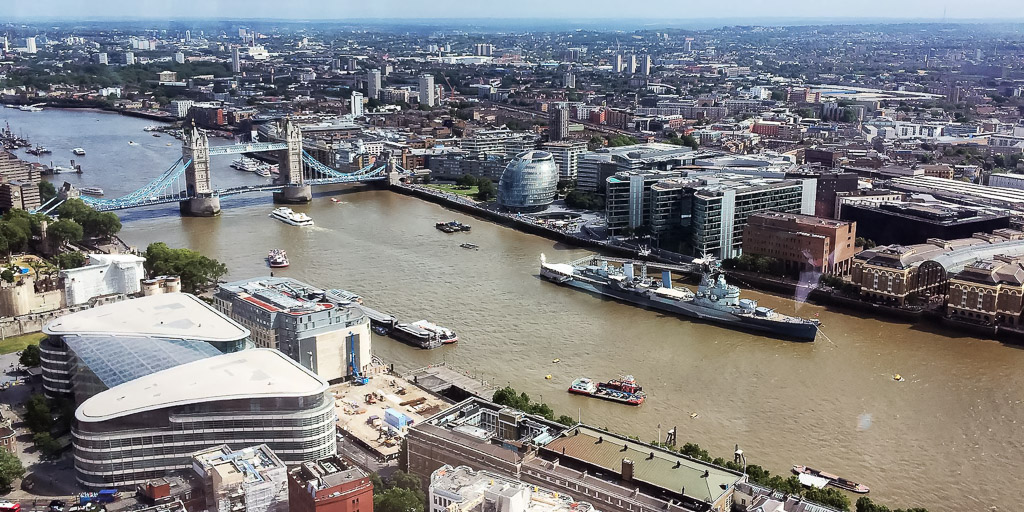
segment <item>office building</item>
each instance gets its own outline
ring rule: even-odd
[[[757,213],[774,212],[813,214],[816,186],[814,178],[801,180],[765,178],[726,174],[707,178],[693,196],[691,234],[691,245],[695,254],[709,254],[722,259],[738,257],[742,251],[742,235],[749,216]]]
[[[549,140],[554,141],[560,141],[568,138],[569,132],[570,112],[568,107],[560,103],[551,114],[551,118],[549,128]]]
[[[898,202],[846,204],[842,206],[841,219],[858,223],[859,235],[880,245],[897,244],[907,245],[924,243],[929,239],[951,240],[970,237],[975,233],[992,231],[1011,227],[1011,216],[1005,212],[979,207],[964,206],[950,203],[928,202]]]
[[[610,512],[632,512],[660,510],[668,512],[697,511],[728,512],[735,484],[745,480],[742,474],[686,457],[674,451],[635,441],[608,431],[581,425],[570,427],[473,397],[408,428],[402,465],[428,485],[436,471],[446,466],[457,468],[467,466],[476,471],[488,471],[559,493],[586,499],[594,509]]]
[[[949,180],[931,176],[906,176],[892,179],[889,188],[896,190],[929,194],[941,199],[945,199],[961,203],[993,206],[1024,214],[1024,190],[991,186],[986,186],[955,180]]]
[[[423,74],[418,77],[419,85],[419,104],[431,107],[436,106],[436,89],[434,85],[434,79],[433,75],[427,74]]]
[[[814,215],[823,218],[838,218],[836,209],[839,195],[856,193],[858,189],[858,177],[855,173],[830,170],[815,170],[809,171],[802,170],[798,171],[787,171],[785,177],[795,179],[801,179],[812,178],[816,180],[816,188]]]
[[[98,393],[138,378],[182,364],[225,353],[243,350],[249,347],[249,330],[221,314],[196,296],[180,293],[165,293],[105,304],[59,317],[45,324],[42,330],[48,337],[40,343],[43,391],[50,398],[70,398],[76,403],[81,403]]]
[[[187,43],[191,43],[192,39],[190,30],[186,30],[185,33],[185,42]]]
[[[1019,253],[1015,256],[999,255],[972,262],[950,278],[948,290],[947,316],[979,324],[1019,328],[1024,325],[1024,258]]]
[[[79,483],[89,489],[116,488],[126,489],[192,467],[192,452],[219,445],[266,444],[286,465],[297,465],[336,453],[334,398],[327,392],[328,384],[280,352],[269,349],[253,349],[201,359],[138,378],[99,393],[82,403],[76,411],[72,431],[76,476]]]
[[[568,140],[566,141],[545,142],[541,145],[541,149],[551,154],[558,169],[559,180],[576,180],[579,166],[579,160],[583,154],[587,153],[587,142],[583,140]]]
[[[694,152],[690,147],[659,143],[645,143],[626,146],[602,148],[584,154],[579,158],[577,178],[577,189],[586,192],[604,193],[607,178],[618,172],[637,170],[665,170],[694,164],[697,156],[707,156],[707,154]]]
[[[568,89],[576,89],[576,78],[575,74],[568,70],[563,76],[564,87]]]
[[[353,117],[362,117],[364,113],[363,94],[356,91],[352,91],[350,99],[350,112]]]
[[[38,184],[38,180],[34,181],[24,181],[16,179],[8,180],[0,175],[0,211],[4,212],[14,209],[20,209],[28,211],[34,211],[40,207],[42,203],[39,193]]]
[[[206,510],[210,512],[289,512],[289,498],[286,466],[276,454],[265,444],[234,451],[226,443],[192,453],[191,465],[203,489]]]
[[[783,273],[797,275],[802,272],[812,272],[839,275],[848,275],[856,249],[856,223],[840,221],[793,213],[765,212],[749,216],[743,234],[742,250],[744,254],[767,256],[780,261]]]
[[[544,151],[534,150],[521,153],[507,165],[499,180],[497,194],[498,204],[504,208],[514,211],[530,212],[543,210],[552,203],[557,192],[558,170],[551,154]]]
[[[471,136],[463,138],[460,143],[462,149],[466,151],[471,157],[489,156],[494,155],[512,157],[524,151],[535,148],[537,137],[532,133],[515,132],[505,129],[483,130],[474,132]]]
[[[86,303],[94,297],[117,294],[135,294],[141,291],[141,282],[145,277],[144,258],[130,254],[89,254],[87,265],[77,268],[61,270],[60,275],[65,285],[66,306],[70,307]]]
[[[304,463],[291,469],[288,478],[290,512],[373,512],[373,503],[374,489],[367,473],[347,460],[334,454],[324,458]]]
[[[381,71],[378,69],[372,69],[367,71],[367,97],[371,99],[380,99],[380,94],[382,85],[381,78]]]
[[[475,471],[468,466],[452,467],[447,465],[438,469],[431,474],[428,492],[428,512],[593,512],[593,507],[588,503],[575,500],[572,496],[529,484],[491,471]]]
[[[856,255],[851,268],[851,282],[860,287],[860,298],[877,302],[902,306],[912,299],[923,300],[935,295],[946,295],[950,274],[958,273],[971,263],[1000,256],[1024,256],[1024,233],[1015,230],[1003,229],[990,234],[979,233],[969,238],[952,240],[930,239],[925,244],[903,245],[896,244],[881,246],[866,250]]]
[[[236,46],[232,48],[232,72],[236,74],[241,73],[241,62],[240,51],[239,47]]]
[[[214,296],[214,304],[218,310],[252,331],[252,339],[257,347],[276,348],[329,382],[337,382],[357,372],[363,373],[371,363],[369,319],[358,307],[334,298],[329,292],[292,279],[271,277],[233,282],[220,285]]]
[[[26,53],[33,54],[37,53],[36,37],[26,37]]]
[[[676,171],[643,170],[619,172],[607,178],[605,188],[607,228],[611,236],[620,236],[634,231],[642,226],[650,227],[656,235],[674,226],[678,226],[683,215],[680,207],[685,203],[684,197],[692,194],[692,188],[699,183],[692,180],[676,181],[670,178],[680,178],[684,173]],[[670,219],[662,219],[664,215]],[[668,208],[667,212],[662,210]]]
[[[174,55],[174,61],[179,64],[181,64],[185,63],[185,57],[184,53],[180,52],[176,52]]]

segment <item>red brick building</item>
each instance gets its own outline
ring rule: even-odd
[[[373,512],[373,485],[370,481],[367,473],[341,457],[335,455],[326,457],[313,462],[305,463],[290,470],[288,478],[290,512]]]

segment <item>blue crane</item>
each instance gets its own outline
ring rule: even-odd
[[[368,384],[369,380],[368,377],[362,376],[356,363],[355,343],[356,337],[356,333],[350,333],[347,338],[347,342],[350,350],[349,357],[350,355],[349,364],[350,374],[353,378],[355,384],[360,385]]]

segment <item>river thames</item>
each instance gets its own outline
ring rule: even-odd
[[[292,267],[277,273],[325,287],[343,288],[363,295],[368,305],[410,321],[425,318],[458,331],[460,343],[432,351],[417,350],[387,338],[374,337],[373,353],[404,370],[445,360],[499,386],[508,384],[550,404],[557,414],[580,415],[586,423],[651,440],[677,425],[679,442],[697,442],[714,456],[730,458],[736,443],[745,451],[748,462],[785,474],[794,463],[810,465],[868,485],[873,499],[895,507],[924,506],[933,511],[1019,509],[1018,489],[1024,465],[1024,350],[923,325],[889,321],[749,291],[743,293],[785,313],[820,317],[828,338],[812,343],[793,343],[715,327],[609,301],[544,282],[537,277],[541,253],[551,261],[568,261],[589,252],[463,215],[424,201],[375,188],[316,188],[313,203],[295,208],[313,217],[316,227],[299,229],[268,218],[272,205],[269,193],[226,198],[222,215],[215,218],[181,218],[175,204],[122,213],[124,241],[141,249],[154,240],[197,250],[228,265],[230,280],[269,274],[264,258],[270,248],[287,249]],[[110,198],[137,189],[168,167],[181,154],[179,142],[167,136],[156,138],[141,130],[152,122],[105,113],[50,110],[33,114],[0,107],[0,123],[9,120],[12,130],[54,150],[53,162],[66,163],[72,147],[85,147],[84,174],[72,176],[75,184],[103,187]],[[564,390],[575,377],[609,378],[633,373],[648,393],[648,401],[639,409],[570,395]],[[214,188],[259,182],[262,178],[230,169],[230,156],[214,160]],[[446,235],[433,228],[435,222],[454,219],[472,224],[472,233]],[[480,245],[479,252],[458,247],[462,241]],[[895,383],[895,372],[907,380]]]

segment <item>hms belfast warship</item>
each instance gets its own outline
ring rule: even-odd
[[[740,289],[728,284],[718,262],[708,258],[693,261],[701,269],[701,280],[696,293],[686,288],[672,288],[671,272],[663,270],[660,282],[646,276],[647,263],[628,260],[616,260],[621,266],[609,265],[609,259],[593,256],[571,263],[548,263],[542,254],[540,273],[542,278],[557,284],[586,291],[643,307],[698,319],[738,329],[769,333],[774,336],[800,341],[814,341],[819,327],[819,321],[784,315],[769,308],[758,306],[755,300],[740,298]],[[634,273],[637,265],[642,268],[639,276]]]

